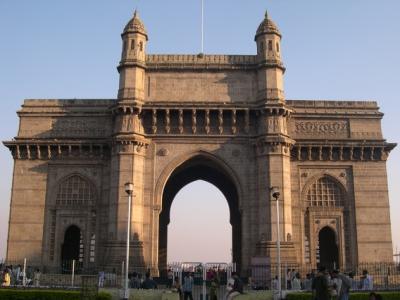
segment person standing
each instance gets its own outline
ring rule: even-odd
[[[98,276],[99,276],[98,286],[99,288],[103,288],[104,286],[105,275],[104,271],[100,271]]]
[[[5,287],[9,287],[11,283],[11,277],[8,269],[5,269],[4,272],[3,277],[3,281],[2,286]]]
[[[182,290],[180,282],[179,277],[175,277],[174,284],[173,282],[172,290],[177,292],[179,295],[179,299],[181,300],[182,298]]]
[[[141,287],[142,282],[140,281],[139,276],[137,272],[133,272],[132,275],[131,284],[131,288],[138,289],[142,288]]]
[[[142,284],[142,286],[141,284],[142,289],[157,289],[157,284],[151,277],[150,279],[150,274],[148,271],[145,276],[146,276],[146,278]]]
[[[350,278],[347,275],[340,272],[339,272],[337,276],[341,279],[342,282],[341,289],[339,297],[340,300],[348,300],[349,298],[350,290],[352,286],[352,282]]]
[[[339,276],[338,277],[339,272],[338,270],[334,270],[332,273],[332,292],[331,290],[332,299],[336,300],[340,300],[340,296],[342,291],[342,281]]]
[[[39,287],[40,285],[40,281],[41,273],[39,269],[36,269],[34,273],[34,285],[35,287]]]
[[[291,269],[287,269],[286,276],[286,286],[287,290],[291,290],[291,282],[292,274]]]
[[[214,270],[210,276],[211,279],[210,280],[209,298],[211,300],[216,300],[218,299],[217,294],[217,292],[219,288],[219,283],[216,272]]]
[[[297,272],[294,277],[291,283],[292,289],[293,290],[301,290],[301,280],[300,273]]]
[[[373,279],[371,275],[369,275],[367,270],[363,270],[362,283],[362,290],[369,290],[369,291],[373,290]]]
[[[236,296],[243,294],[243,283],[240,278],[238,274],[236,272],[232,272],[232,278],[234,282],[233,283],[232,289],[228,292],[227,296],[227,300],[231,300]]]
[[[312,281],[311,274],[309,273],[306,274],[306,279],[304,280],[303,287],[304,290],[310,292],[312,291]]]
[[[276,277],[272,280],[272,290],[274,291],[278,291],[279,287],[279,285],[278,276],[274,276]]]
[[[170,267],[167,272],[167,288],[172,288],[172,287],[174,283],[174,273],[172,269]]]
[[[312,289],[313,299],[320,300],[330,300],[329,285],[328,275],[325,267],[320,267],[319,270],[312,283]]]
[[[186,273],[184,279],[183,286],[184,300],[191,299],[189,300],[193,300],[193,287],[194,281],[191,273],[189,272],[190,273]]]

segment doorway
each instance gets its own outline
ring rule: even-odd
[[[321,229],[318,236],[319,240],[319,262],[320,266],[324,266],[331,270],[339,267],[339,255],[338,246],[336,240],[336,234],[334,230],[327,226]]]
[[[72,270],[72,261],[78,262],[82,261],[83,255],[83,247],[81,230],[76,225],[71,225],[66,229],[64,236],[64,240],[61,249],[61,258],[62,268],[63,272]]]

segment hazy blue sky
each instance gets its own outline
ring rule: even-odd
[[[0,140],[9,140],[16,135],[18,124],[16,113],[25,98],[116,98],[118,84],[118,74],[116,68],[120,57],[121,43],[120,34],[137,5],[149,35],[148,53],[185,53],[194,54],[200,52],[200,0],[116,0],[0,0]],[[400,105],[398,100],[400,81],[400,0],[338,0],[334,1],[310,0],[263,1],[259,0],[205,0],[205,52],[223,54],[255,54],[254,34],[267,8],[283,34],[282,48],[284,61],[287,68],[285,79],[286,95],[288,99],[376,99],[385,115],[383,125],[385,137],[392,142],[400,141],[399,124]],[[187,214],[194,216],[188,220],[196,226],[192,230],[204,245],[211,243],[207,228],[210,224],[214,231],[228,238],[218,257],[229,258],[231,245],[228,229],[228,210],[222,195],[209,187],[201,203],[188,195],[204,192],[204,183],[196,182],[183,190],[173,204],[170,238],[173,242],[171,258],[183,257],[182,251],[194,253],[204,252],[204,248],[196,250],[178,244],[184,240],[183,233],[177,229],[188,223]],[[0,147],[1,180],[0,185],[0,257],[4,256],[6,240],[13,159],[5,147]],[[396,148],[391,154],[388,165],[392,225],[394,244],[400,246],[400,203],[399,199],[400,151]],[[215,221],[206,221],[205,216],[213,214],[212,208],[221,211],[221,216]],[[204,214],[193,214],[195,204],[203,207]]]

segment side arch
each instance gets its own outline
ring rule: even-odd
[[[97,230],[98,232],[97,204],[99,200],[99,193],[96,184],[88,177],[78,172],[72,172],[54,181],[48,191],[46,198],[46,222],[43,242],[43,246],[46,250],[43,254],[43,261],[48,261],[51,266],[56,270],[64,270],[63,260],[69,258],[63,254],[65,251],[63,246],[66,233],[70,227],[76,227],[80,230],[82,246],[83,247],[80,260],[80,266],[83,268],[88,268],[90,263],[89,258],[96,255],[93,250],[93,255],[89,252],[90,246],[90,236],[94,235],[98,237]]]
[[[353,229],[351,218],[352,198],[347,188],[337,177],[326,172],[322,172],[309,178],[303,187],[301,193],[301,205],[303,209],[304,224],[303,233],[304,244],[303,248],[305,260],[309,261],[315,266],[322,264],[329,268],[338,267],[343,267],[349,260],[351,250],[354,244],[351,239],[346,238]],[[323,237],[324,243],[320,245],[321,239],[321,235],[324,231]],[[329,255],[334,255],[334,259],[330,260]]]

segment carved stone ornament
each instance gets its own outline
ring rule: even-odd
[[[84,136],[100,137],[109,134],[107,127],[100,124],[98,119],[89,120],[73,118],[69,119],[70,118],[60,118],[52,120],[51,131],[51,136],[60,137],[86,137]]]
[[[232,134],[236,134],[237,132],[237,126],[236,128],[237,123],[237,119],[236,110],[234,110],[236,109],[232,110],[232,125],[231,130],[232,128]]]
[[[160,156],[167,156],[169,154],[169,150],[165,148],[163,148],[161,149],[156,153]]]
[[[197,130],[197,117],[196,110],[194,109],[192,109],[192,133],[195,134]]]
[[[210,132],[210,111],[208,108],[205,112],[205,130],[206,134],[209,134]]]
[[[143,146],[144,145],[140,144],[136,146],[136,152],[139,153],[142,151],[143,147]]]
[[[224,133],[223,132],[223,111],[224,110],[220,109],[218,111],[218,125],[219,123],[218,129],[220,134]]]
[[[170,111],[171,110],[167,109],[165,111],[165,131],[168,135],[170,132],[170,128],[171,130],[170,123]]]
[[[157,111],[158,110],[154,109],[152,111],[152,133],[155,134],[157,133]]]
[[[181,108],[179,111],[179,133],[182,134],[184,129],[183,124],[183,111]]]
[[[295,133],[298,135],[315,135],[319,136],[323,135],[334,136],[346,136],[347,138],[348,132],[348,121],[343,121],[337,120],[339,121],[295,121]]]

